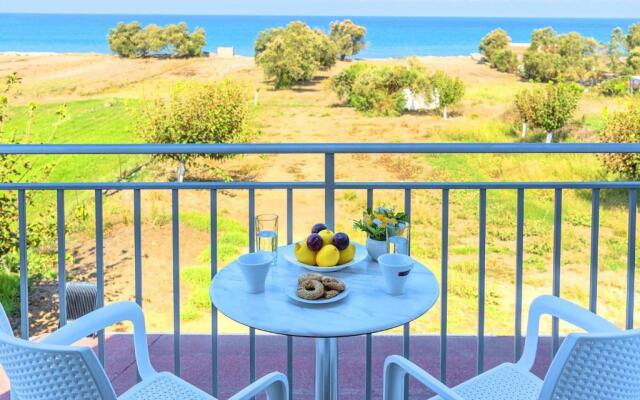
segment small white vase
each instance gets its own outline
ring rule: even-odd
[[[387,244],[386,240],[382,241],[374,240],[369,237],[367,237],[366,243],[366,247],[371,258],[375,261],[377,261],[378,257],[382,255],[387,253]]]

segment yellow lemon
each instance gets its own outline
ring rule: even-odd
[[[322,238],[323,242],[323,246],[326,246],[332,243],[333,237],[333,232],[327,229],[326,229],[319,232],[318,233]]]
[[[339,256],[338,265],[341,265],[349,262],[352,261],[355,255],[355,251],[356,251],[355,247],[353,244],[349,244],[349,246],[343,250],[339,252]]]
[[[335,246],[331,245],[325,245],[316,255],[316,262],[318,266],[323,267],[331,267],[336,266],[340,257],[340,252]]]
[[[309,265],[315,265],[316,257],[316,253],[309,249],[305,241],[300,241],[295,244],[294,249],[294,254],[296,259],[300,262]]]

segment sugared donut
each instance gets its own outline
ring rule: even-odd
[[[327,276],[322,277],[322,284],[327,288],[331,290],[335,290],[339,292],[344,291],[346,287],[344,283],[340,280],[336,278]]]
[[[314,280],[321,281],[323,277],[321,274],[315,273],[308,273],[301,275],[298,279],[298,285],[300,286],[306,281],[310,280]]]

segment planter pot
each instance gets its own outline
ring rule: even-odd
[[[366,247],[370,256],[373,260],[377,261],[378,257],[382,255],[387,253],[387,244],[386,240],[384,241],[374,240],[369,237],[367,237],[366,243]]]

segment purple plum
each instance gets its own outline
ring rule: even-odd
[[[315,251],[319,251],[323,246],[323,241],[322,237],[318,234],[317,233],[313,233],[307,237],[307,246],[310,250]]]
[[[333,237],[333,245],[339,250],[343,250],[345,249],[349,246],[350,240],[347,234],[340,232],[336,233]]]
[[[321,231],[324,230],[328,229],[326,225],[321,223],[316,223],[312,228],[311,232],[312,234],[316,234]]]

